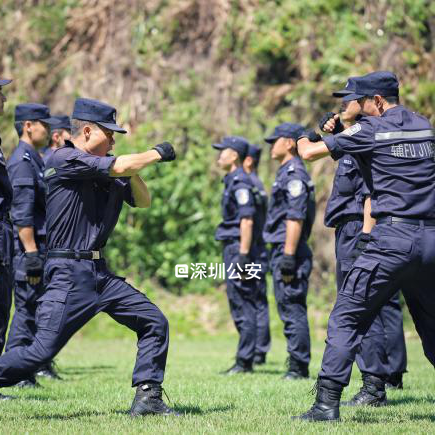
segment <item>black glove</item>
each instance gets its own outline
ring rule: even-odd
[[[361,233],[358,237],[358,239],[355,248],[352,252],[352,257],[354,261],[357,259],[364,250],[369,242],[370,242],[370,234],[366,233]]]
[[[246,265],[252,262],[249,260],[249,256],[246,254],[239,254],[238,258],[237,263],[238,264],[242,274],[246,274]]]
[[[337,114],[333,113],[335,112],[328,112],[320,119],[319,123],[319,127],[323,132],[324,130],[323,129],[326,123]],[[340,133],[344,131],[344,127],[340,120],[340,119],[336,120],[335,121],[335,127],[333,131],[332,132],[333,135]]]
[[[44,262],[40,255],[38,251],[34,251],[36,252],[31,252],[25,253],[25,257],[24,261],[26,273],[27,277],[41,277],[43,273]]]
[[[176,159],[176,155],[175,151],[173,147],[170,143],[165,141],[163,143],[156,145],[153,149],[157,151],[160,155],[162,157],[161,162],[163,162],[172,161]]]
[[[284,254],[281,260],[279,265],[280,269],[282,275],[289,276],[294,276],[296,272],[296,258],[294,255],[290,255]]]
[[[305,129],[298,137],[296,140],[296,144],[298,144],[298,141],[303,138],[309,138],[307,139],[311,142],[317,142],[322,140],[322,136],[315,132],[314,130],[310,129]]]

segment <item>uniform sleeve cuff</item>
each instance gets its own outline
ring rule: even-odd
[[[343,157],[344,153],[339,147],[334,136],[335,135],[331,135],[323,138],[324,142],[331,154],[331,156],[334,160],[338,160],[342,157]]]
[[[251,208],[252,207],[249,207],[241,209],[239,213],[241,219],[242,218],[253,218],[255,214],[255,209]]]
[[[110,169],[117,158],[114,156],[108,156],[106,157],[100,157],[100,158],[98,162],[98,170],[103,174],[108,176],[109,174]]]
[[[301,214],[297,214],[293,212],[294,213],[288,214],[286,215],[286,219],[289,220],[305,220],[305,215]]]
[[[13,224],[22,227],[33,227],[34,225],[34,220],[31,218],[25,219],[19,218],[21,219],[15,219],[12,217]]]

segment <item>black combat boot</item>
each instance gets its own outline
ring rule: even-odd
[[[309,411],[299,416],[292,417],[292,419],[311,421],[340,421],[339,411],[340,399],[342,393],[343,387],[342,385],[334,381],[326,379],[319,378],[313,390],[317,392],[315,402]]]
[[[403,389],[403,373],[393,373],[387,377],[385,387],[387,389]]]
[[[162,399],[162,395],[163,389],[160,384],[142,384],[137,387],[136,394],[130,410],[130,415],[133,417],[148,415],[180,416],[175,410],[174,410],[166,405]]]
[[[41,366],[37,373],[35,375],[37,376],[46,378],[54,380],[60,380],[62,379],[58,374],[54,366],[54,362],[52,361],[42,366]]]
[[[387,401],[385,389],[385,382],[383,379],[367,373],[362,373],[363,385],[358,393],[350,400],[342,403],[343,406],[352,406],[367,405],[375,407],[384,406],[387,404]]]
[[[253,372],[252,361],[247,361],[237,358],[235,364],[227,370],[222,373],[222,374],[226,375],[230,375],[247,373],[251,373]]]
[[[256,365],[264,365],[266,362],[266,354],[256,354],[254,358],[253,364]]]
[[[296,360],[290,356],[287,360],[287,365],[288,369],[287,373],[283,377],[283,379],[292,380],[306,379],[309,377],[308,364],[300,362]]]
[[[12,386],[12,387],[25,388],[39,388],[40,386],[40,385],[33,376],[30,378],[26,379],[19,382],[13,385]]]

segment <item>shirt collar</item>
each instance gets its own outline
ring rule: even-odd
[[[44,165],[42,157],[40,155],[36,149],[32,146],[26,142],[20,139],[18,146],[20,146],[24,148],[30,155],[32,159],[37,161],[40,165]]]
[[[391,115],[395,113],[403,110],[405,108],[401,105],[397,105],[397,106],[388,109],[380,116],[382,117]]]
[[[236,176],[241,174],[243,172],[243,168],[241,166],[234,170],[234,171],[229,173],[224,176],[223,180],[226,186],[227,185],[236,177]]]

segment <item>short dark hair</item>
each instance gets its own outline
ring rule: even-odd
[[[14,126],[19,138],[21,138],[23,134],[24,126],[24,122],[26,121],[18,121],[14,123]]]
[[[400,100],[399,96],[382,96],[382,98],[386,100],[388,104],[396,104],[396,105],[400,104]],[[372,100],[374,99],[374,96],[368,96],[364,97],[364,98]]]
[[[93,122],[74,119],[72,119],[71,122],[71,133],[72,137],[76,137],[80,135],[82,132],[84,127],[89,126],[93,128],[97,125]]]
[[[61,134],[64,129],[53,129],[50,131],[50,135],[49,146],[52,146],[53,144],[52,137],[54,133],[58,133]]]

